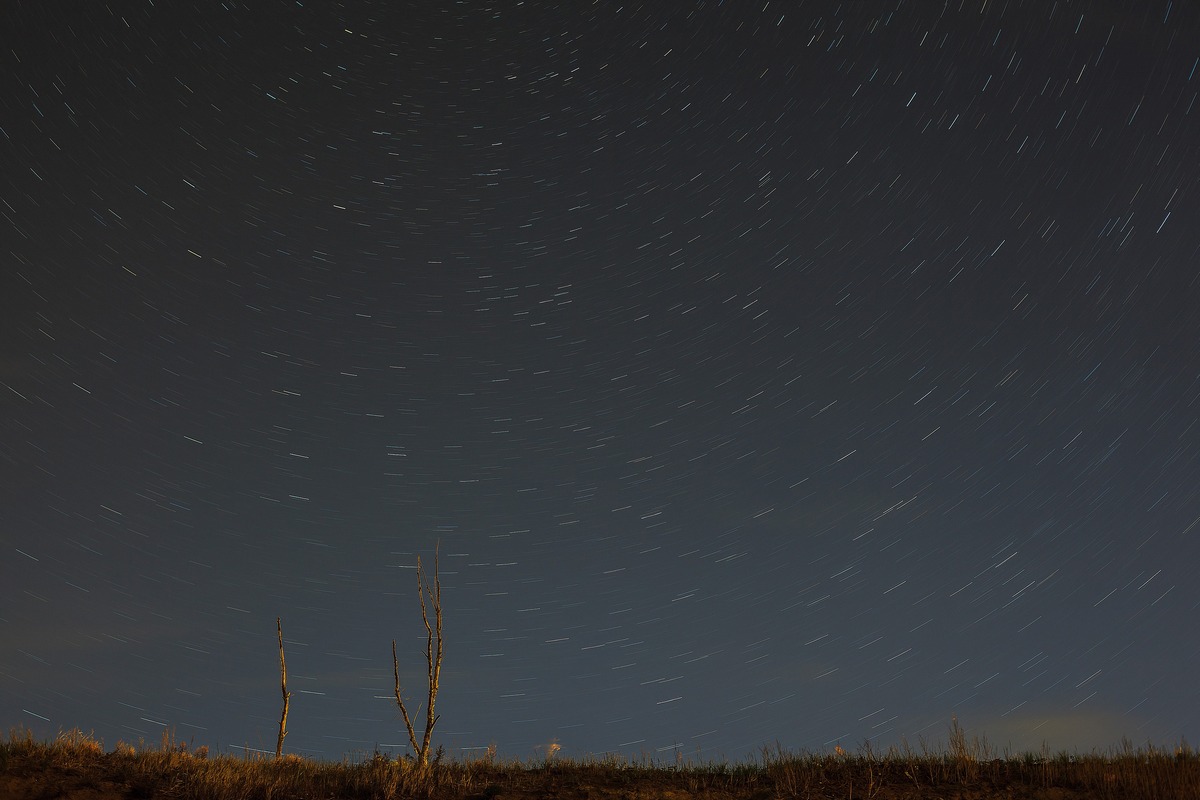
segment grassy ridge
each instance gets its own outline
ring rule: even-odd
[[[988,798],[1190,800],[1200,797],[1200,756],[1185,743],[1170,749],[1125,746],[1112,752],[1077,755],[1040,753],[996,758],[984,740],[967,738],[954,722],[947,749],[935,751],[925,745],[876,752],[866,745],[858,753],[798,754],[766,747],[757,761],[691,763],[679,758],[674,764],[610,757],[575,760],[552,758],[532,762],[504,761],[490,754],[470,759],[440,760],[423,768],[410,759],[393,759],[377,753],[356,761],[322,762],[293,757],[210,755],[205,747],[190,751],[166,732],[158,748],[120,743],[111,751],[76,729],[47,742],[35,741],[30,731],[14,730],[0,746],[0,799],[39,800],[62,797],[98,800],[169,798],[220,800],[344,799],[349,800],[496,798],[763,798],[878,798],[954,798],[984,800]]]

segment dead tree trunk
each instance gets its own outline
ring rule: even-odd
[[[289,708],[290,694],[287,689],[287,673],[281,625],[281,620],[277,616],[277,625],[281,678],[281,685],[283,704],[281,718],[279,724],[279,730],[277,742],[276,758],[281,758],[284,741],[287,734],[287,719]]]
[[[427,634],[425,656],[427,667],[427,690],[424,733],[421,742],[417,741],[416,731],[404,702],[401,690],[395,640],[392,641],[395,698],[404,721],[415,758],[421,767],[428,766],[432,732],[439,718],[435,711],[435,703],[438,692],[443,653],[442,614],[438,551],[436,549],[432,585],[424,571],[419,556],[417,560],[417,573],[418,593],[423,623]]]

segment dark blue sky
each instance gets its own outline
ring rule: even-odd
[[[274,617],[283,616],[293,694],[289,749],[330,758],[407,741],[391,696],[390,640],[398,638],[406,687],[420,693],[423,643],[412,565],[440,541],[447,645],[436,743],[526,756],[553,738],[570,754],[613,752],[743,758],[765,744],[814,749],[943,738],[952,715],[999,746],[1080,748],[1198,736],[1196,563],[1200,553],[1200,223],[1200,11],[1186,3],[479,3],[127,2],[72,8],[23,1],[6,5],[0,91],[2,525],[0,529],[0,720],[46,735],[77,725],[106,739],[158,741],[164,725],[198,744],[272,748],[279,705]]]

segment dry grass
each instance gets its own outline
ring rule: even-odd
[[[497,760],[493,750],[476,759],[438,760],[423,770],[413,760],[389,758],[378,753],[357,761],[317,762],[292,755],[277,759],[262,755],[210,757],[205,747],[192,751],[166,733],[158,747],[120,743],[110,752],[90,736],[73,729],[48,742],[37,742],[27,730],[15,730],[0,746],[0,797],[8,800],[155,798],[204,798],[214,800],[338,799],[384,800],[390,798],[675,798],[874,798],[892,800],[903,798],[1031,798],[1065,800],[1072,798],[1182,800],[1200,798],[1200,756],[1184,743],[1169,749],[1125,745],[1114,751],[1083,756],[1045,753],[997,757],[984,740],[968,738],[954,722],[947,747],[936,749],[923,743],[877,752],[865,744],[857,753],[793,754],[778,746],[764,749],[758,761],[692,763],[678,757],[671,765],[613,756],[572,760],[556,758],[530,762]]]

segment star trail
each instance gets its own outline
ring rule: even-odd
[[[272,749],[280,707],[275,617],[282,617],[292,693],[287,749],[324,758],[409,747],[392,695],[391,640],[396,638],[405,688],[419,696],[425,671],[414,563],[439,547],[447,644],[434,745],[528,757],[556,741],[567,755],[614,753],[742,759],[766,745],[815,750],[943,739],[952,717],[1000,747],[1074,749],[1196,738],[1200,532],[1200,9],[1190,3],[967,0],[944,2],[337,2],[16,2],[0,10],[0,348],[0,721],[46,736],[78,725],[113,744],[175,736],[224,749]]]

